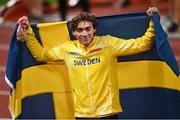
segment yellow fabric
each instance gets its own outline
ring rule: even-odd
[[[70,84],[68,79],[68,75],[66,70],[66,66],[57,64],[56,65],[52,65],[46,64],[48,65],[41,65],[28,68],[24,69],[22,72],[22,78],[26,80],[23,81],[23,86],[21,87],[23,92],[22,93],[22,97],[29,96],[41,93],[52,92],[69,92],[71,91]],[[30,87],[26,87],[27,84]],[[36,73],[36,75],[33,74]],[[40,86],[42,87],[39,87]]]
[[[74,119],[74,107],[72,97],[72,92],[65,92],[61,93],[55,93],[53,94],[54,104],[56,116],[56,119]]]
[[[21,104],[22,106],[21,102],[22,98],[21,92],[22,94],[21,87],[22,89],[21,85],[22,87],[22,82],[19,80],[16,84],[17,86],[15,87],[17,87],[13,92],[11,96],[9,98],[9,102],[10,100],[9,105],[10,109],[13,119],[20,115],[21,113]]]
[[[180,91],[180,81],[179,77],[176,76],[171,69],[165,62],[161,61],[154,61],[146,60],[144,61],[136,61],[126,62],[122,62],[118,64],[118,77],[119,89],[124,89],[143,88],[152,87],[165,88]]]
[[[179,80],[180,80],[173,72],[167,64],[161,61],[139,61],[131,62],[133,61],[129,62],[124,62],[118,63],[118,80],[119,88],[120,90],[127,89],[141,88],[154,87],[165,88],[180,91],[180,84]],[[50,74],[46,74],[38,73],[39,76],[43,76],[45,75],[47,76],[43,77],[43,82],[45,82],[50,85],[46,86],[46,89],[39,89],[39,86],[43,86],[45,85],[39,82],[37,83],[35,75],[33,78],[28,79],[26,78],[26,82],[22,82],[22,80],[19,80],[16,85],[17,85],[16,89],[12,94],[10,97],[10,107],[14,114],[13,116],[16,117],[20,115],[21,111],[21,101],[24,97],[31,96],[35,95],[40,93],[53,92],[55,108],[56,118],[61,119],[73,118],[73,112],[72,93],[68,90],[70,90],[68,85],[68,88],[64,87],[69,84],[67,80],[63,81],[64,80],[51,81],[51,77],[50,79],[49,76]],[[31,67],[24,70],[26,74],[32,70],[34,71],[38,68],[34,67]],[[61,71],[63,71],[63,73],[61,73],[67,75],[67,70],[64,66]],[[55,67],[55,64],[53,70],[54,71],[49,71],[50,73],[57,70],[58,71],[60,67],[59,66]],[[62,75],[60,74],[56,74],[54,75],[58,78],[62,77]],[[54,83],[55,84],[56,84],[60,86],[60,87],[53,88]],[[46,69],[47,65],[43,65],[42,69]],[[161,76],[157,76],[157,73],[163,73]],[[69,76],[63,76],[63,79],[65,79]],[[30,73],[28,78],[33,76]],[[23,95],[22,97],[22,94],[21,90],[24,90]],[[31,89],[27,87],[32,86]],[[28,89],[29,91],[25,90]],[[143,70],[142,68],[143,65]],[[57,73],[59,72],[54,72]],[[125,76],[128,75],[130,76]]]
[[[67,26],[67,21],[63,22],[59,22],[47,23],[42,23],[37,25],[39,29],[39,34],[41,38],[43,46],[47,49],[49,49],[53,47],[59,45],[57,44],[61,44],[70,40],[69,32]]]
[[[153,24],[151,20],[150,26],[144,36],[134,39],[128,40],[124,40],[120,38],[113,37],[109,35],[105,36],[95,36],[91,44],[86,49],[78,40],[66,42],[58,46],[48,50],[42,47],[37,41],[30,27],[27,32],[28,35],[26,43],[32,54],[37,60],[42,61],[57,61],[64,60],[68,67],[70,79],[72,86],[74,99],[75,109],[75,117],[99,117],[117,113],[122,111],[119,101],[119,91],[117,77],[117,72],[118,74],[117,67],[118,63],[117,62],[117,56],[125,55],[129,55],[149,50],[151,48],[154,34]]]
[[[66,66],[62,63],[53,63],[55,64],[50,64],[35,66],[27,68],[22,71],[22,75],[20,80],[16,83],[16,88],[13,92],[13,93],[10,97],[10,105],[11,109],[13,112],[11,113],[15,113],[14,118],[20,115],[21,113],[21,100],[26,97],[35,95],[43,93],[51,93],[55,94],[54,100],[55,102],[54,104],[58,103],[56,104],[64,103],[60,105],[62,106],[54,106],[57,111],[56,114],[56,118],[64,118],[73,119],[74,117],[74,111],[72,96],[72,92],[69,81],[68,76],[68,72]],[[59,107],[63,109],[58,110]]]
[[[21,113],[21,107],[23,98],[43,93],[47,93],[51,92],[54,96],[54,102],[57,104],[62,103],[60,102],[65,103],[64,104],[60,106],[64,106],[62,110],[58,110],[57,110],[59,106],[55,106],[56,118],[63,118],[74,119],[74,111],[72,101],[72,90],[71,90],[69,81],[68,76],[67,68],[64,63],[65,62],[49,62],[48,64],[44,65],[39,65],[27,68],[21,71],[21,79],[17,81],[16,85],[16,89],[14,89],[12,94],[10,97],[10,105],[11,111],[13,118],[14,118],[18,117]],[[69,40],[69,33],[67,27],[67,22],[57,22],[55,23],[46,23],[38,24],[39,32],[39,34],[41,38],[43,46],[45,46],[47,50],[48,49],[49,49],[57,44],[60,44],[64,42]],[[62,38],[62,40],[56,39],[57,38]],[[66,107],[66,111],[62,111],[65,109]],[[69,100],[65,101],[63,101],[67,99]],[[67,113],[68,115],[70,117],[67,117]]]

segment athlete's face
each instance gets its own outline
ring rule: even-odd
[[[86,46],[88,46],[91,42],[93,40],[94,34],[96,30],[96,29],[93,28],[92,22],[85,21],[81,21],[78,25],[76,31],[74,33],[75,37],[79,40],[80,43]]]

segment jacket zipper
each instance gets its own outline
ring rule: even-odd
[[[91,91],[89,78],[88,69],[88,64],[86,64],[86,78],[88,86],[88,91],[90,99],[90,104],[92,112],[93,110],[93,104],[92,95]]]
[[[109,85],[109,97],[111,108],[112,110],[112,94],[111,85]]]
[[[88,71],[88,63],[86,63],[86,78],[88,86],[88,91],[90,99],[91,112],[92,110],[92,113],[94,109],[93,104],[92,95],[90,85],[90,83]],[[87,49],[85,47],[86,55],[87,53]],[[87,61],[86,60],[86,62],[87,62]]]

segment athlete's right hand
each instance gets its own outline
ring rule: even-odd
[[[20,17],[17,22],[18,26],[17,32],[16,37],[17,35],[17,40],[21,41],[25,41],[26,39],[26,31],[30,25],[27,17],[25,16],[21,17]]]

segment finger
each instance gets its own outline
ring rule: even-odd
[[[24,23],[20,25],[22,26],[21,27],[24,29],[28,26],[26,25],[28,24]]]
[[[25,31],[25,29],[27,29],[29,25],[29,22],[27,17],[26,16],[22,16],[24,17],[19,18],[18,22],[17,22],[19,25],[21,31]]]
[[[18,23],[19,23],[25,18],[21,17],[20,17],[17,22]]]
[[[154,12],[158,12],[158,10],[155,6],[153,9]]]
[[[147,13],[149,16],[152,16],[152,11],[150,10],[148,10]]]
[[[150,8],[152,12],[157,12],[159,10],[155,7],[152,7]]]
[[[28,18],[25,16],[22,17],[21,16],[17,22],[18,23],[26,22],[27,21],[28,23]]]
[[[157,12],[157,8],[155,7],[149,7],[148,11],[147,9],[147,13],[149,16],[153,16],[153,13],[156,12]]]
[[[151,14],[150,11],[151,7],[150,9],[150,6],[146,12],[149,16]]]
[[[157,11],[157,8],[156,7],[152,7],[153,12],[154,11]]]
[[[152,16],[154,14],[151,12],[149,12],[149,16]]]

